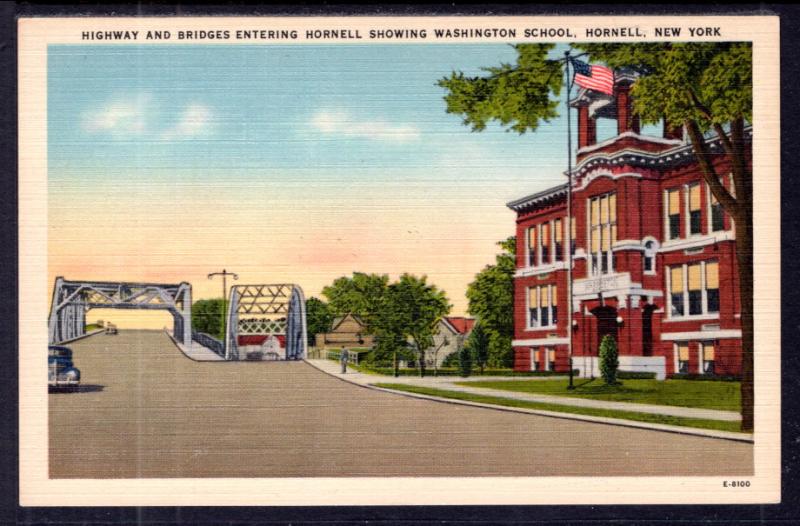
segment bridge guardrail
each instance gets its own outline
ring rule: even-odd
[[[192,340],[209,349],[224,358],[225,356],[225,351],[223,342],[205,333],[192,331]]]

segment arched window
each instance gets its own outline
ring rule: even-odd
[[[654,240],[649,240],[644,243],[643,262],[643,270],[645,274],[656,274],[656,254],[658,250],[658,243]]]

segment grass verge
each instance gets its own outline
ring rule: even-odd
[[[575,390],[567,390],[567,380],[546,380],[533,382],[523,381],[480,381],[460,382],[456,384],[478,388],[489,388],[516,392],[541,394],[609,401],[687,407],[732,411],[740,411],[740,382],[711,382],[669,379],[661,381],[657,380],[625,379],[618,385],[605,385],[602,379],[575,379]]]
[[[502,406],[544,410],[556,412],[622,419],[643,422],[696,428],[735,432],[740,432],[740,423],[733,421],[724,421],[679,417],[645,413],[580,407],[538,402],[526,401],[432,388],[390,383],[376,383],[376,387],[445,398],[461,400]]]

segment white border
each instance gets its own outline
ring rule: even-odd
[[[584,41],[584,28],[635,26],[646,35],[654,35],[655,26],[721,26],[721,36],[706,40],[753,42],[754,112],[754,242],[756,293],[754,304],[756,333],[755,366],[755,473],[746,488],[723,488],[723,477],[591,477],[361,478],[343,478],[52,480],[47,479],[47,398],[42,371],[47,340],[47,253],[46,64],[48,43],[80,43],[80,29],[176,30],[178,18],[114,18],[20,19],[19,24],[19,270],[19,333],[26,336],[20,343],[20,497],[22,506],[87,505],[152,506],[159,505],[220,505],[567,504],[774,503],[780,500],[780,331],[775,320],[780,320],[779,85],[779,20],[777,16],[726,17],[386,17],[334,18],[330,17],[230,18],[180,18],[180,29],[270,28],[395,27],[399,24],[411,28],[504,26],[519,28],[517,42],[526,27],[569,27],[579,36],[541,40],[549,42]],[[636,41],[629,38],[592,39],[598,41]],[[337,42],[343,45],[370,43],[362,40]],[[691,40],[687,29],[675,40]],[[420,43],[419,40],[399,39],[391,43]],[[255,43],[207,41],[203,44]],[[317,43],[301,37],[295,44]],[[480,42],[506,42],[501,37]],[[173,46],[197,43],[172,41]],[[287,44],[285,40],[258,44]]]

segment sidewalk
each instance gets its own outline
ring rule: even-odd
[[[195,361],[223,361],[225,359],[210,349],[202,345],[195,341],[192,341],[190,346],[187,346],[176,340],[173,336],[171,331],[165,329],[165,332],[176,346],[189,358]]]
[[[668,416],[727,421],[739,421],[741,417],[737,412],[685,407],[596,400],[527,393],[522,393],[503,390],[456,385],[455,382],[469,382],[469,379],[449,376],[434,377],[429,375],[423,378],[406,376],[395,377],[361,373],[351,369],[345,374],[341,374],[341,365],[331,360],[307,360],[310,364],[327,373],[358,385],[372,385],[378,383],[391,383],[435,388],[466,393],[524,401],[548,403],[570,406],[664,415]],[[482,376],[474,381],[520,380],[520,377],[502,377]],[[531,377],[530,380],[551,380],[555,377]]]

